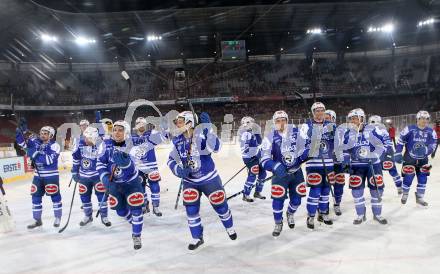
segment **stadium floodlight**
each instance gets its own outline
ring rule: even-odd
[[[433,25],[435,23],[435,19],[433,18],[428,18],[430,19],[423,20],[418,22],[417,26],[420,27],[422,27],[428,25]]]
[[[323,32],[321,28],[313,28],[311,29],[307,29],[306,33],[309,34],[321,34]]]
[[[42,34],[40,38],[41,38],[42,41],[47,42],[57,42],[58,40],[59,39],[55,36],[50,35],[46,34]]]
[[[147,37],[147,41],[150,42],[155,41],[162,40],[162,36],[154,35],[148,35]]]
[[[91,44],[95,44],[96,42],[96,40],[94,39],[81,36],[77,36],[75,39],[75,43],[81,46],[84,45]]]
[[[391,33],[393,32],[395,27],[394,26],[392,23],[388,23],[380,27],[378,27],[370,26],[367,31],[368,32],[378,32],[387,33]]]

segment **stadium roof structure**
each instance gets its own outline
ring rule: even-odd
[[[422,1],[400,0],[376,1],[295,1],[284,0],[240,1],[166,1],[112,0],[98,1],[86,0],[80,1],[50,0],[1,0],[0,5],[0,19],[2,34],[0,59],[16,62],[47,60],[55,62],[96,62],[112,60],[144,60],[213,57],[221,57],[220,40],[245,40],[248,54],[255,55],[305,52],[310,49],[330,51],[360,50],[389,47],[394,44],[421,43],[431,39],[437,40],[437,32],[424,33],[416,28],[418,20],[436,15],[439,10],[438,1]],[[373,39],[372,35],[367,33],[368,27],[392,22],[396,25],[397,33],[378,39]],[[74,43],[77,37],[91,37],[97,43],[81,47]],[[44,43],[41,38],[44,33],[56,36],[54,43]],[[318,28],[323,31],[322,35],[308,35],[306,29]],[[147,41],[148,35],[160,38],[153,41]]]

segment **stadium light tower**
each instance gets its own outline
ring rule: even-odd
[[[81,36],[77,36],[76,38],[75,36],[75,43],[81,46],[89,44],[95,44],[96,42],[96,40],[92,38],[89,38]]]
[[[395,30],[394,24],[390,23],[388,23],[378,27],[370,26],[367,31],[368,32],[372,33],[374,32],[391,33]]]
[[[162,40],[162,36],[154,35],[155,34],[151,35],[147,35],[146,40],[147,38],[147,42],[151,42],[155,41]]]
[[[433,18],[429,18],[425,20],[423,20],[418,22],[417,26],[420,27],[428,26],[429,25],[433,25],[435,23],[435,19]]]
[[[308,34],[319,34],[323,33],[323,30],[320,28],[314,28],[310,29],[307,29],[306,32]]]

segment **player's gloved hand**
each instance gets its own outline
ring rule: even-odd
[[[397,163],[402,164],[403,160],[403,157],[401,153],[395,153],[394,156],[394,161]]]
[[[104,175],[102,179],[102,183],[103,183],[105,188],[108,190],[110,185],[110,176],[108,175]]]
[[[76,174],[72,174],[72,178],[75,182],[79,182],[80,178],[79,174],[75,173]]]
[[[426,157],[428,153],[428,149],[427,147],[422,145],[423,146],[417,146],[413,147],[413,154],[417,157],[421,157],[419,158]]]
[[[342,163],[341,162],[342,168],[342,170],[347,173],[348,173],[351,168],[350,160],[349,159],[344,157],[344,159]]]
[[[114,163],[118,166],[123,167],[125,167],[129,165],[131,160],[130,161],[130,157],[127,153],[120,151],[114,151],[112,158]]]
[[[273,170],[274,175],[281,178],[287,176],[287,172],[285,167],[280,163],[279,163],[277,164],[276,164]]]
[[[189,176],[191,169],[189,168],[184,168],[180,166],[177,166],[176,173],[177,176],[181,178],[185,178]]]

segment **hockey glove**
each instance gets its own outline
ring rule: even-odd
[[[109,189],[110,181],[110,176],[108,175],[104,175],[102,179],[102,184],[103,182],[104,186],[106,189],[107,190]]]
[[[397,163],[402,164],[403,160],[403,157],[401,153],[395,153],[394,156],[394,161]]]
[[[72,174],[72,178],[75,182],[79,182],[80,178],[79,174],[75,173],[76,174]]]
[[[177,176],[183,179],[184,178],[188,177],[190,173],[190,168],[184,168],[180,166],[177,166],[176,173]]]
[[[131,159],[130,161],[130,156],[124,152],[120,151],[115,151],[112,158],[114,163],[118,166],[121,167],[125,167],[129,166]]]

